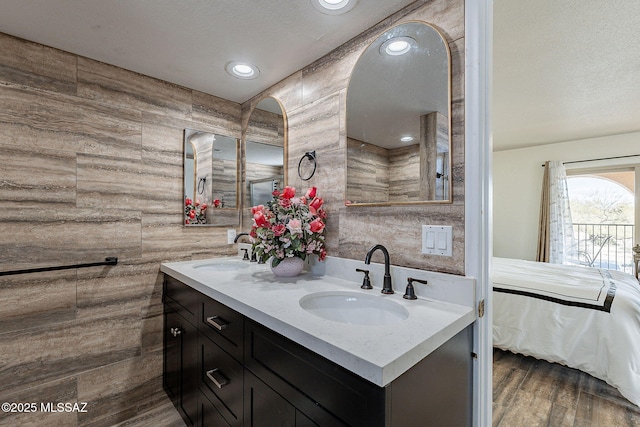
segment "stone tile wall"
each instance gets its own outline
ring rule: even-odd
[[[377,243],[384,244],[390,251],[393,264],[460,275],[464,274],[464,60],[464,2],[460,0],[426,0],[415,2],[288,78],[243,104],[243,124],[248,118],[256,104],[265,97],[272,96],[283,104],[288,121],[288,184],[305,191],[308,186],[318,186],[319,196],[324,198],[329,214],[327,229],[329,255],[363,260],[369,247]],[[429,23],[442,33],[451,50],[452,70],[452,203],[443,203],[389,207],[345,206],[346,192],[346,93],[351,73],[360,55],[377,36],[392,26],[413,20]],[[453,226],[453,257],[428,256],[421,253],[421,224]],[[306,151],[316,150],[318,168],[314,177],[305,183],[297,175],[297,164]],[[376,256],[373,261],[383,261]]]
[[[226,244],[226,228],[183,228],[183,128],[193,128],[241,138],[241,105],[37,44],[0,34],[0,156],[3,162],[0,183],[0,270],[9,270],[100,261],[107,256],[118,256],[118,266],[93,268],[0,277],[0,402],[88,402],[87,414],[0,414],[0,425],[20,425],[111,426],[156,406],[166,406],[167,400],[161,386],[162,364],[162,319],[160,262],[236,253],[235,246]]]
[[[420,0],[242,105],[0,33],[0,153],[3,168],[0,183],[0,257],[2,270],[96,261],[108,256],[119,256],[118,266],[0,277],[0,400],[9,402],[88,401],[87,414],[0,414],[0,425],[48,425],[111,426],[139,416],[141,412],[168,407],[161,386],[162,362],[162,320],[160,263],[235,253],[236,247],[226,243],[226,228],[182,227],[182,189],[183,128],[192,128],[240,138],[255,104],[270,94],[284,105],[288,125],[287,180],[302,191],[309,185],[317,185],[329,211],[328,244],[331,255],[363,260],[368,246],[379,242],[390,248],[392,264],[457,274],[464,273],[464,4],[462,0]],[[352,68],[365,47],[386,28],[411,19],[429,22],[443,33],[451,49],[453,73],[453,203],[389,207],[345,207],[346,151],[346,89]],[[454,226],[454,257],[448,258],[420,254],[420,224],[446,224]],[[318,155],[318,172],[305,183],[296,174],[299,157],[314,149]]]

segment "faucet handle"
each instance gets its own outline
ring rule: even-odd
[[[417,299],[413,285],[413,281],[414,282],[425,284],[429,283],[425,280],[416,279],[412,278],[408,278],[407,281],[408,281],[405,293],[403,296],[404,299],[414,300]]]
[[[248,251],[248,249],[247,248],[243,248],[242,251],[244,251],[243,260],[249,260]]]
[[[373,288],[370,282],[369,274],[369,270],[367,270],[356,268],[356,271],[364,273],[363,284],[362,282],[361,288],[364,289],[371,289]]]

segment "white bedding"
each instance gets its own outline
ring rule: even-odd
[[[558,363],[581,370],[605,381],[619,390],[621,394],[640,407],[640,285],[636,279],[625,273],[614,271],[602,271],[594,268],[553,265],[544,263],[500,258],[494,258],[492,270],[493,294],[493,339],[495,347]]]

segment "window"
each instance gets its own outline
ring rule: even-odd
[[[635,207],[635,168],[624,168],[591,172],[579,171],[568,171],[567,183],[574,231],[576,263],[601,268],[618,270],[633,274],[633,257],[632,248],[634,240]]]

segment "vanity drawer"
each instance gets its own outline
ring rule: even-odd
[[[333,420],[319,425],[340,425],[370,427],[384,425],[385,389],[364,380],[351,372],[294,342],[248,319],[245,325],[245,366],[257,376],[297,407],[309,415],[317,411],[314,407],[323,407]],[[291,387],[304,393],[304,397],[291,392]]]
[[[243,413],[244,367],[208,338],[200,334],[200,355],[201,359],[200,386],[201,391],[217,409],[230,426],[241,426]]]
[[[164,302],[175,305],[177,304],[180,308],[180,313],[184,318],[195,326],[198,320],[198,308],[201,294],[189,286],[165,274],[164,279]]]
[[[202,315],[200,331],[239,361],[243,361],[243,342],[244,316],[232,309],[210,298],[202,296]]]

